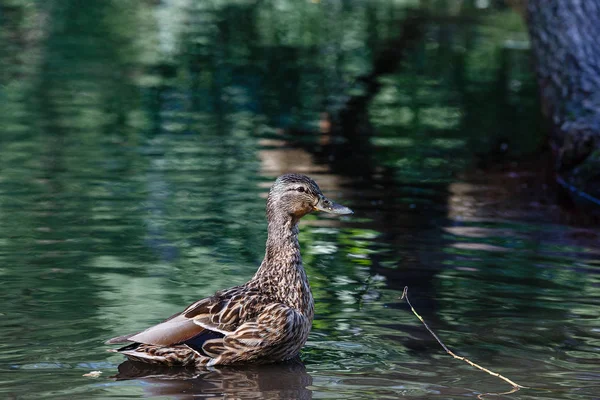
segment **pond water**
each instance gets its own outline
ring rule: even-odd
[[[543,143],[523,23],[516,11],[489,1],[162,1],[44,2],[11,0],[0,3],[0,296],[0,397],[12,399],[255,398],[440,398],[475,398],[480,393],[509,391],[509,385],[447,355],[400,298],[405,285],[415,308],[450,349],[529,388],[509,396],[521,399],[600,399],[600,231],[584,215],[559,207],[547,161],[539,151]],[[312,176],[326,195],[354,209],[355,215],[340,219],[311,214],[301,222],[300,243],[317,306],[314,327],[299,360],[282,365],[237,367],[204,371],[144,369],[106,351],[105,339],[150,326],[198,299],[251,278],[262,258],[266,236],[264,202],[268,188],[277,175],[294,170]],[[396,54],[399,38],[415,8],[422,11],[420,35],[403,58]]]

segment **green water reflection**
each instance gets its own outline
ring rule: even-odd
[[[140,398],[145,396],[231,398],[455,398],[508,389],[502,382],[447,357],[400,300],[402,288],[409,285],[414,305],[451,348],[525,385],[548,390],[519,392],[518,398],[592,399],[599,390],[600,231],[566,222],[535,168],[514,161],[538,152],[542,141],[524,27],[519,15],[495,1],[162,1],[4,1],[0,3],[0,309],[0,396],[10,398]],[[300,363],[210,371],[140,371],[138,366],[121,365],[121,372],[140,379],[111,380],[123,358],[105,352],[104,339],[145,327],[216,290],[247,281],[263,257],[265,237],[264,197],[275,176],[288,171],[306,172],[317,180],[324,192],[357,211],[344,221],[312,215],[300,226],[303,254],[317,303],[314,327]],[[364,79],[417,8],[426,15],[422,37],[396,68],[378,77],[376,90],[371,91]],[[104,373],[96,379],[82,376],[94,370]],[[347,111],[350,104],[365,104],[351,113]]]

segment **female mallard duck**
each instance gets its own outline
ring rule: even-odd
[[[268,235],[264,260],[253,278],[243,285],[219,291],[212,296],[198,301],[161,323],[138,333],[109,339],[108,344],[134,342],[115,351],[123,354],[132,360],[156,364],[210,366],[247,362],[258,363],[270,363],[295,358],[306,341],[311,327],[314,314],[314,302],[306,274],[302,264],[298,239],[298,221],[305,215],[316,210],[336,214],[352,214],[350,209],[332,202],[323,195],[315,182],[307,176],[296,174],[287,174],[279,177],[271,188],[267,200]]]

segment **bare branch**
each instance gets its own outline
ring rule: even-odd
[[[478,399],[483,399],[483,396],[488,395],[502,395],[514,393],[522,388],[527,388],[527,387],[520,385],[509,379],[499,374],[481,366],[471,361],[464,357],[457,355],[450,350],[429,327],[422,317],[415,310],[408,298],[408,287],[405,285],[401,299],[404,299],[410,307],[414,315],[422,322],[425,327],[449,355],[456,359],[462,360],[470,365],[479,369],[491,375],[499,378],[510,384],[513,388],[510,391],[502,393],[487,393],[478,395]]]

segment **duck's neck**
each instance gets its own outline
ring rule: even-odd
[[[312,317],[313,309],[313,301],[306,273],[303,267],[298,239],[298,220],[289,215],[281,213],[275,214],[268,213],[269,217],[268,226],[268,235],[264,260],[253,279],[262,289],[266,291],[276,299]]]

